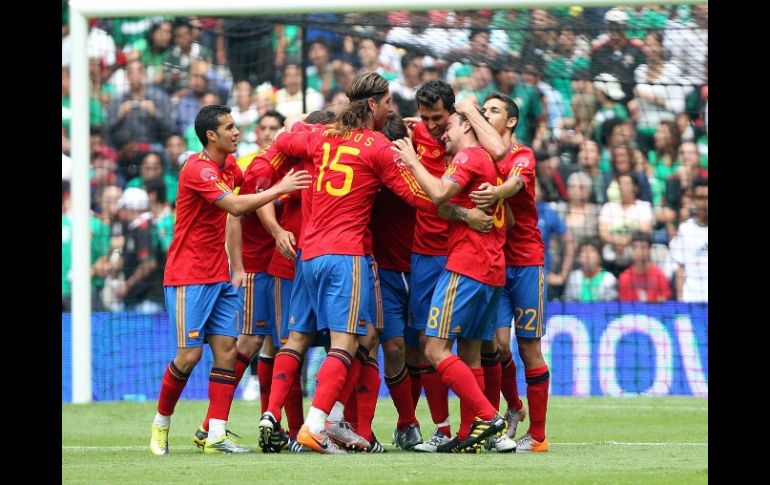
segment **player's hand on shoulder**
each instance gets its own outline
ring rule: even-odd
[[[306,170],[295,171],[295,169],[291,169],[281,181],[277,184],[282,193],[288,193],[297,190],[301,190],[309,187],[312,181],[312,175]]]

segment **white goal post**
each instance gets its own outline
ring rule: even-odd
[[[89,187],[89,103],[88,63],[86,43],[88,32],[87,18],[98,18],[165,15],[195,15],[216,16],[337,12],[364,12],[402,10],[421,11],[434,9],[445,10],[502,9],[550,8],[575,6],[594,7],[693,4],[705,4],[706,0],[489,0],[480,3],[475,0],[391,0],[385,4],[371,0],[282,0],[278,2],[265,2],[257,0],[135,0],[128,1],[111,0],[71,0],[69,4],[72,53],[70,70],[71,88],[71,156],[73,165],[71,178],[72,256],[72,402],[87,403],[92,401],[91,305],[89,219],[90,196]]]

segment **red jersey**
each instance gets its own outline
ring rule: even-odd
[[[225,249],[225,228],[227,213],[213,203],[228,194],[243,181],[243,175],[232,154],[227,156],[222,168],[203,152],[191,155],[180,171],[178,189],[176,217],[172,242],[169,248],[164,275],[164,286],[176,286],[230,281],[228,258]]]
[[[382,188],[378,193],[374,202],[370,227],[374,240],[374,256],[379,268],[402,272],[409,272],[415,224],[415,209],[409,205],[387,188]]]
[[[649,265],[646,273],[637,273],[632,265],[620,274],[618,282],[619,298],[620,301],[645,302],[652,302],[665,301],[670,299],[672,294],[669,282],[662,270],[654,265]]]
[[[241,217],[242,233],[242,255],[244,271],[248,273],[266,272],[272,254],[275,243],[273,238],[263,226],[255,211]],[[244,182],[238,194],[256,194],[268,189],[280,180],[280,174],[275,168],[283,156],[270,148],[254,157],[244,174]],[[266,157],[274,151],[271,164],[271,158]]]
[[[447,270],[453,271],[488,285],[500,287],[505,286],[505,259],[503,251],[506,234],[505,211],[502,204],[498,204],[493,215],[493,228],[486,234],[474,231],[463,222],[450,221],[449,225]],[[468,195],[477,189],[481,184],[487,182],[494,185],[500,185],[503,181],[497,166],[482,146],[460,149],[442,177],[453,181],[461,186],[462,190],[452,198],[451,202],[459,206],[469,208],[476,207]]]
[[[294,235],[295,241],[298,240],[301,222],[302,213],[301,208],[300,195],[295,191],[282,196],[277,200],[283,207],[283,211],[279,220],[281,227]],[[269,265],[267,270],[270,275],[286,279],[294,279],[295,259],[289,259],[282,255],[276,246],[272,253]]]
[[[301,211],[301,222],[299,230],[299,234],[295,236],[297,243],[297,248],[301,249],[303,245],[304,234],[310,218],[312,205],[312,190],[309,188],[301,191],[300,209]],[[292,132],[311,132],[317,130],[327,128],[322,124],[308,124],[301,122],[295,122],[292,126]],[[314,165],[312,157],[300,157],[301,166],[297,166],[297,170],[305,170],[312,175],[314,172]]]
[[[544,246],[541,233],[537,226],[538,216],[535,201],[535,160],[533,152],[530,148],[514,143],[509,149],[509,153],[498,165],[504,177],[518,176],[524,184],[524,188],[507,200],[515,221],[514,226],[508,230],[506,243],[504,248],[507,266],[538,266],[544,264]]]
[[[415,228],[412,248],[412,252],[427,255],[443,256],[447,255],[448,220],[441,218],[435,213],[418,210],[416,214]],[[423,122],[418,122],[415,126],[413,133],[413,141],[418,158],[430,174],[440,178],[446,169],[446,147],[443,141],[434,139]]]
[[[282,133],[275,142],[281,152],[292,157],[312,157],[315,165],[314,173],[311,216],[304,231],[302,259],[307,260],[324,254],[364,255],[364,238],[371,215],[371,208],[377,192],[383,183],[411,204],[420,206],[429,211],[433,206],[425,193],[421,190],[411,174],[401,163],[399,156],[391,150],[392,143],[382,134],[365,128],[337,134],[328,128],[307,133]]]

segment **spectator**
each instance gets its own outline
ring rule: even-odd
[[[618,179],[619,175],[630,174],[635,180],[636,184],[639,188],[638,198],[644,201],[652,202],[652,194],[650,185],[646,175],[642,172],[637,171],[634,166],[635,152],[628,144],[619,144],[614,146],[610,150],[611,156],[610,160],[611,172],[604,174],[606,190],[606,200],[612,202],[620,202],[621,199],[618,184]]]
[[[682,223],[679,227],[677,235],[670,243],[670,254],[674,262],[678,265],[675,275],[675,284],[678,301],[691,302],[708,302],[708,179],[698,177],[693,181],[692,190],[694,201],[694,217]]]
[[[556,202],[556,212],[563,219],[577,246],[587,241],[598,239],[598,219],[600,208],[597,204],[590,202],[592,190],[592,179],[588,174],[582,171],[576,171],[567,178],[567,186],[568,198],[567,202]]]
[[[665,61],[662,44],[662,35],[658,32],[649,32],[644,39],[643,51],[647,62],[638,66],[633,73],[636,84],[634,91],[634,99],[629,103],[628,107],[632,117],[637,124],[637,129],[643,149],[648,148],[653,135],[660,122],[664,120],[673,121],[678,113],[684,112],[686,97],[692,89],[691,85],[686,85],[678,66],[670,61]]]
[[[570,104],[573,94],[572,84],[571,80],[575,77],[575,73],[581,71],[587,71],[590,67],[590,60],[586,57],[576,50],[577,33],[573,24],[565,24],[560,28],[557,44],[557,49],[555,55],[548,61],[544,72],[546,81],[562,94],[563,99],[568,103],[563,116],[572,117],[573,113]]]
[[[699,85],[707,81],[708,33],[708,4],[703,4],[691,5],[692,21],[669,20],[662,45],[670,54],[671,61],[680,68],[682,74],[692,85]]]
[[[696,178],[708,179],[708,170],[699,166],[700,160],[696,144],[691,142],[683,142],[679,148],[679,157],[680,165],[676,173],[672,174],[666,181],[664,197],[664,203],[667,216],[666,221],[669,237],[673,237],[676,232],[677,223],[683,223],[686,218],[680,216],[683,211],[689,218],[689,207],[684,198],[688,189]],[[688,195],[692,197],[693,193]]]
[[[257,127],[258,133],[258,145],[262,148],[266,148],[271,144],[277,133],[284,125],[285,117],[277,111],[273,110],[265,113],[259,119]]]
[[[415,94],[422,84],[422,71],[423,55],[410,51],[403,55],[401,59],[401,72],[398,79],[390,82],[390,91],[394,96],[398,95],[403,100],[410,103],[414,102],[416,111]]]
[[[639,187],[636,178],[627,173],[619,175],[617,179],[620,195],[620,202],[608,202],[602,206],[599,216],[599,235],[604,246],[602,255],[607,267],[611,268],[614,274],[618,274],[631,263],[631,254],[630,250],[631,234],[635,231],[641,231],[649,234],[652,230],[655,219],[650,202],[638,200]]]
[[[582,302],[613,301],[617,299],[617,280],[612,274],[602,269],[599,245],[595,240],[582,243],[578,251],[578,260],[580,267],[572,272],[567,281],[565,289],[565,300]]]
[[[593,84],[597,98],[599,102],[599,108],[595,114],[593,123],[594,129],[594,140],[601,142],[605,131],[604,127],[605,123],[611,120],[625,120],[629,119],[629,113],[621,101],[624,97],[624,93],[616,77],[610,74],[602,73],[597,76]]]
[[[248,80],[243,80],[236,83],[234,90],[235,105],[231,107],[231,113],[238,129],[242,135],[242,139],[238,145],[237,158],[246,154],[255,152],[257,148],[257,138],[256,127],[259,115],[254,99],[252,86]]]
[[[130,142],[153,144],[161,144],[172,129],[172,112],[170,99],[163,91],[153,86],[147,86],[146,71],[143,63],[138,60],[128,62],[126,69],[129,86],[129,91],[120,97],[112,100],[108,110],[108,130],[113,146],[121,147]]]
[[[680,164],[677,156],[680,143],[680,132],[677,124],[669,120],[665,120],[660,122],[655,132],[654,139],[654,150],[650,150],[648,154],[648,160],[654,172],[655,178],[664,182],[679,169]]]
[[[319,92],[325,96],[331,90],[337,86],[334,69],[331,60],[331,53],[326,39],[320,37],[313,39],[310,43],[308,51],[308,58],[312,64],[306,68],[307,82],[307,86]]]
[[[349,101],[344,91],[335,90],[331,92],[327,98],[327,102],[324,109],[332,112],[338,114],[346,107]]]
[[[190,150],[196,152],[200,152],[204,149],[195,131],[194,123],[191,123],[184,132],[183,135]],[[208,105],[221,104],[219,96],[215,93],[211,91],[204,91],[198,101],[198,109]]]
[[[186,141],[182,135],[178,133],[173,133],[167,137],[165,143],[165,149],[163,154],[165,170],[168,173],[178,176],[179,171],[186,158],[185,154],[188,150]]]
[[[164,254],[167,254],[169,248],[173,237],[174,215],[174,211],[166,199],[166,188],[165,184],[161,178],[153,178],[145,181],[142,187],[147,193],[151,212],[153,217],[153,221],[154,237]]]
[[[512,69],[493,70],[495,90],[500,92],[514,100],[519,108],[519,119],[514,134],[517,141],[525,146],[531,146],[535,128],[540,121],[545,118],[545,110],[539,93],[535,87],[523,83],[516,72]]]
[[[152,25],[146,36],[134,42],[131,46],[132,50],[128,57],[131,59],[138,59],[143,62],[146,67],[149,82],[162,87],[164,83],[165,72],[164,63],[168,54],[170,53],[172,36],[172,24],[170,20],[163,20]]]
[[[586,138],[580,146],[577,157],[579,170],[590,178],[591,182],[590,198],[590,202],[600,205],[606,203],[606,188],[604,174],[599,168],[600,156],[599,145],[594,141]]]
[[[165,197],[171,204],[175,204],[177,193],[178,180],[174,175],[165,172],[160,154],[156,152],[148,152],[144,156],[140,165],[140,175],[130,180],[126,186],[128,188],[141,188],[149,179],[160,178],[165,183]]]
[[[188,87],[188,73],[190,73],[193,62],[199,59],[212,61],[212,52],[207,48],[194,41],[192,31],[192,26],[188,18],[178,18],[173,25],[173,46],[165,56],[164,85],[168,94],[175,98],[183,97],[183,90]]]
[[[607,33],[600,36],[592,45],[591,72],[595,78],[601,73],[611,74],[618,82],[624,96],[616,98],[620,101],[629,101],[633,95],[634,82],[634,69],[643,62],[643,56],[641,50],[641,41],[634,39],[628,39],[625,33],[628,17],[624,11],[618,8],[612,8],[606,12],[604,19]]]
[[[535,192],[535,200],[538,217],[537,227],[540,231],[544,245],[544,266],[547,275],[548,293],[550,299],[557,299],[561,294],[565,283],[574,263],[575,251],[574,239],[563,220],[553,208],[542,199],[542,186],[536,179]],[[557,259],[560,266],[559,270],[555,271],[552,255],[551,240],[558,236],[559,250],[556,254],[563,256]]]
[[[663,271],[650,261],[650,252],[652,244],[652,239],[648,233],[636,232],[632,235],[631,242],[633,264],[620,274],[618,282],[619,300],[635,302],[663,302],[671,299],[671,289],[669,281]]]
[[[277,91],[275,95],[275,109],[280,112],[283,116],[293,116],[303,114],[302,103],[302,72],[299,64],[295,61],[288,61],[283,73],[283,88]],[[324,97],[317,91],[308,86],[305,97],[305,112],[310,112],[321,109],[324,104]]]
[[[121,253],[121,264],[125,278],[115,294],[121,299],[121,309],[143,313],[154,313],[162,311],[164,301],[162,279],[165,259],[154,237],[154,231],[147,193],[142,188],[127,188],[119,202],[119,208],[125,211],[124,220],[126,225],[124,230],[125,240]]]
[[[276,55],[273,48],[273,32],[275,28],[274,22],[262,16],[239,16],[223,18],[222,24],[227,62],[234,81],[248,80],[252,86],[258,86],[266,82],[271,83],[276,83]]]

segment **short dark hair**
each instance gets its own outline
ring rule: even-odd
[[[333,122],[336,116],[335,113],[329,110],[317,110],[308,114],[304,121],[305,123],[310,124],[321,124],[325,125]]]
[[[699,175],[694,178],[691,184],[691,189],[694,195],[694,193],[696,188],[699,187],[708,187],[708,178]]]
[[[417,58],[421,58],[424,57],[423,54],[417,53],[412,51],[408,51],[402,56],[401,60],[401,64],[402,70],[405,70],[409,63],[413,60]]]
[[[223,105],[208,105],[201,108],[196,116],[194,124],[196,135],[204,148],[208,145],[208,140],[206,134],[208,130],[216,131],[220,124],[219,117],[231,113],[231,108]]]
[[[517,120],[513,127],[511,129],[512,133],[518,125],[519,119],[519,108],[513,99],[499,92],[493,92],[486,96],[484,103],[491,99],[497,99],[503,101],[506,105],[507,114],[508,118],[515,117]]]
[[[650,233],[641,231],[636,231],[632,233],[631,242],[646,242],[650,247],[652,244],[652,238]]]
[[[165,183],[161,177],[155,177],[150,179],[143,181],[143,187],[148,194],[152,193],[156,193],[156,199],[158,202],[165,203],[166,201],[166,187]]]
[[[284,126],[283,125],[285,121],[285,116],[279,112],[275,110],[268,110],[258,119],[258,123],[259,123],[266,117],[270,117],[275,118],[279,120],[281,126]]]
[[[436,105],[439,100],[443,101],[444,107],[450,114],[454,112],[455,95],[453,89],[447,82],[440,80],[432,80],[422,85],[417,91],[415,97],[418,107],[421,106],[432,108]]]
[[[392,112],[388,117],[387,121],[384,127],[380,130],[391,142],[408,136],[408,131],[402,117],[398,114]]]
[[[600,240],[596,238],[589,238],[580,244],[577,250],[577,255],[581,252],[584,247],[589,246],[594,248],[601,257],[602,253],[602,246]]]

